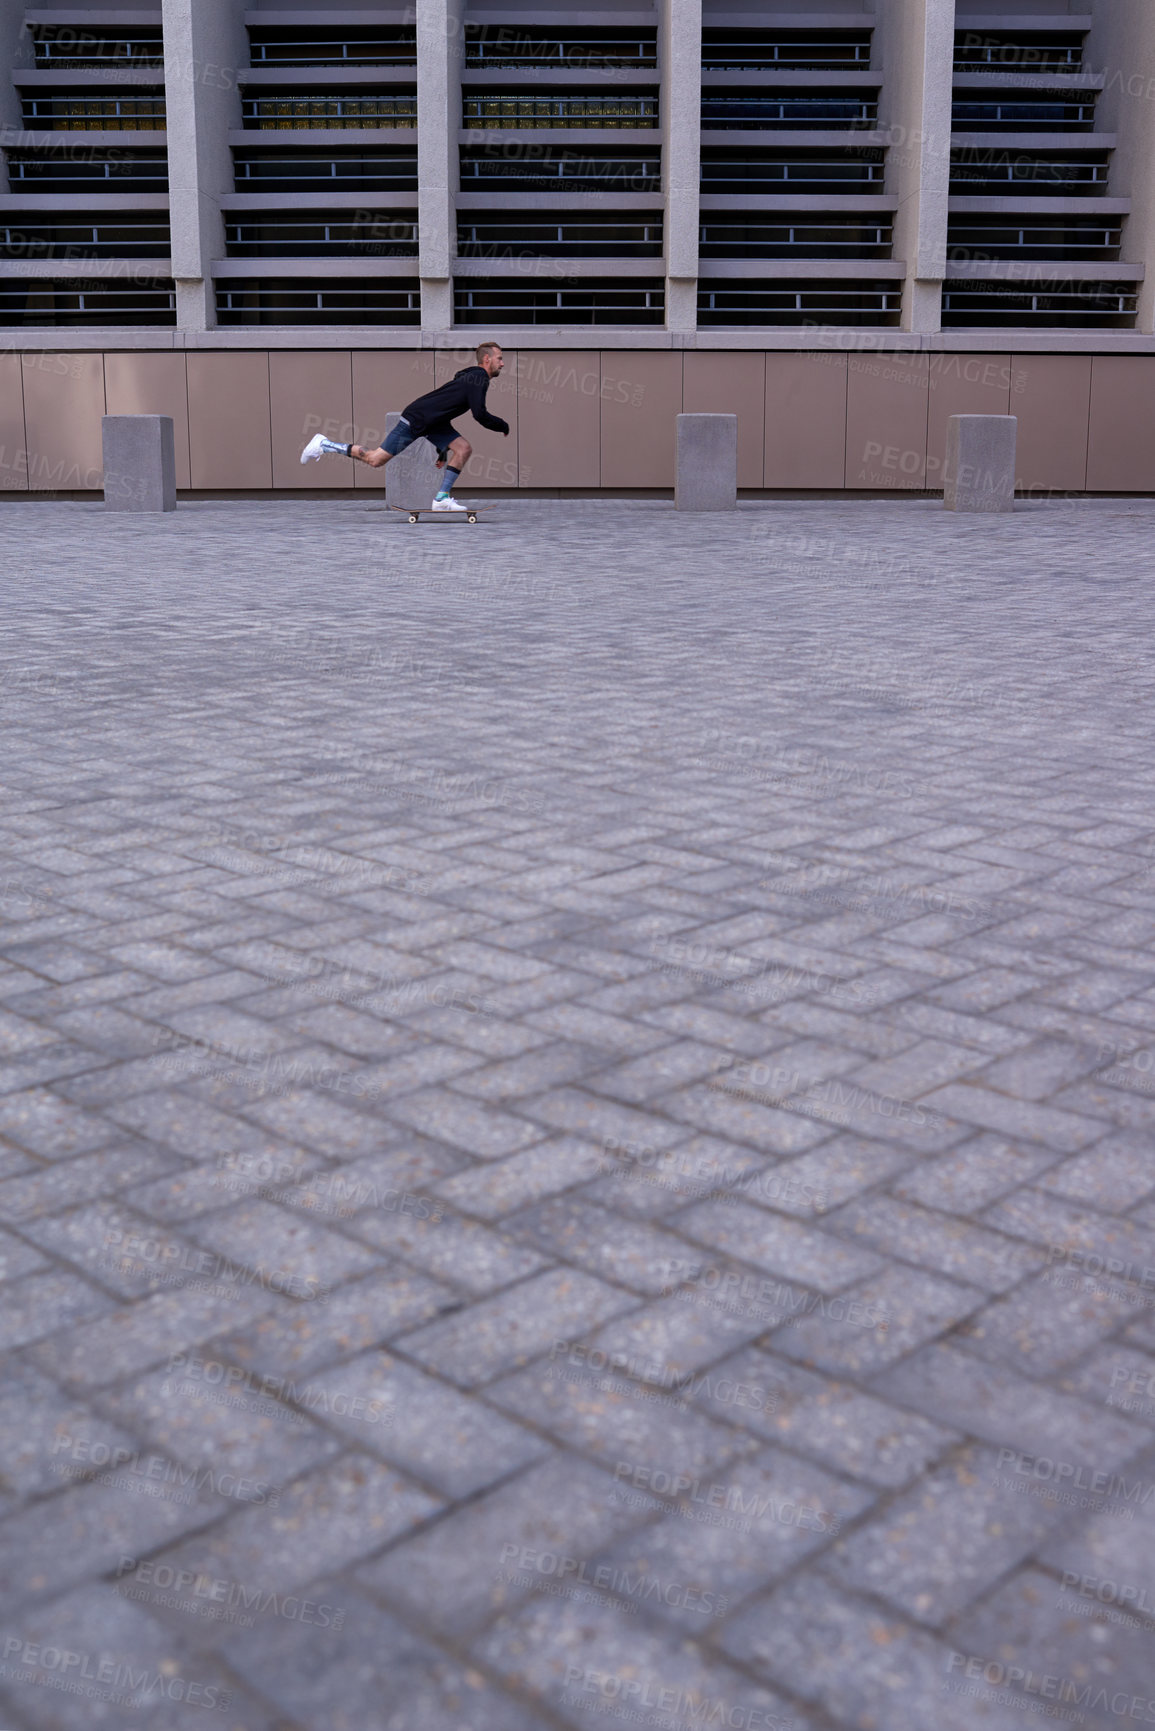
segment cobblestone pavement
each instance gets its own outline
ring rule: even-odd
[[[0,1169],[4,1475],[0,1482],[0,1731],[538,1731],[621,1725],[929,1731],[1155,1723],[1155,609],[1154,506],[1126,501],[1037,505],[1001,521],[952,517],[927,501],[747,503],[730,517],[679,517],[668,504],[507,502],[478,526],[396,520],[358,500],[188,505],[161,519],[60,502],[5,504],[0,1023]]]

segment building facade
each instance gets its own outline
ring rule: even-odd
[[[382,476],[330,463],[301,468],[297,453],[313,431],[372,444],[392,411],[455,371],[483,337],[503,342],[508,368],[490,398],[514,428],[509,440],[477,430],[467,489],[646,491],[673,486],[674,415],[684,408],[739,414],[741,487],[755,491],[914,491],[940,486],[947,417],[963,411],[1018,415],[1021,487],[1032,492],[1155,492],[1155,6],[1148,0],[660,0],[597,10],[560,0],[435,0],[329,8],[240,0],[0,2],[0,199],[0,488],[16,493],[98,488],[102,413],[167,412],[176,420],[179,485],[201,491],[381,487]]]

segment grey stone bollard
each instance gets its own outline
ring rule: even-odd
[[[437,451],[424,437],[420,437],[404,453],[390,460],[385,473],[385,494],[387,504],[407,507],[418,506],[428,509],[441,482],[443,471],[437,468]],[[401,418],[400,412],[388,412],[385,417],[387,437]]]
[[[980,513],[1008,513],[1014,510],[1017,416],[957,415],[949,418],[944,476],[944,507],[951,511]]]
[[[173,512],[177,507],[174,429],[173,417],[159,415],[102,416],[102,448],[104,475],[104,507],[109,510],[141,512]]]
[[[737,502],[737,416],[733,414],[678,414],[675,501],[676,510],[699,512],[734,510]]]

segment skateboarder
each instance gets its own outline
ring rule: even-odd
[[[369,452],[356,444],[343,445],[317,434],[300,455],[302,464],[328,454],[344,455],[378,469],[387,464],[390,458],[401,454],[420,436],[429,440],[439,452],[437,466],[446,472],[431,507],[434,512],[463,512],[466,508],[452,499],[452,488],[473,451],[469,441],[451,424],[453,417],[468,410],[482,426],[508,436],[510,429],[507,421],[489,414],[485,405],[488,383],[502,372],[504,362],[500,344],[485,341],[476,350],[477,364],[459,370],[452,381],[416,399],[406,409],[381,448]]]

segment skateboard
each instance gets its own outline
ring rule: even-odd
[[[420,517],[426,515],[449,518],[451,520],[459,518],[462,513],[436,512],[429,507],[408,507],[390,504],[389,508],[407,515],[410,523],[417,523]],[[466,507],[464,512],[465,520],[470,523],[476,523],[479,512],[496,508],[492,503]]]

